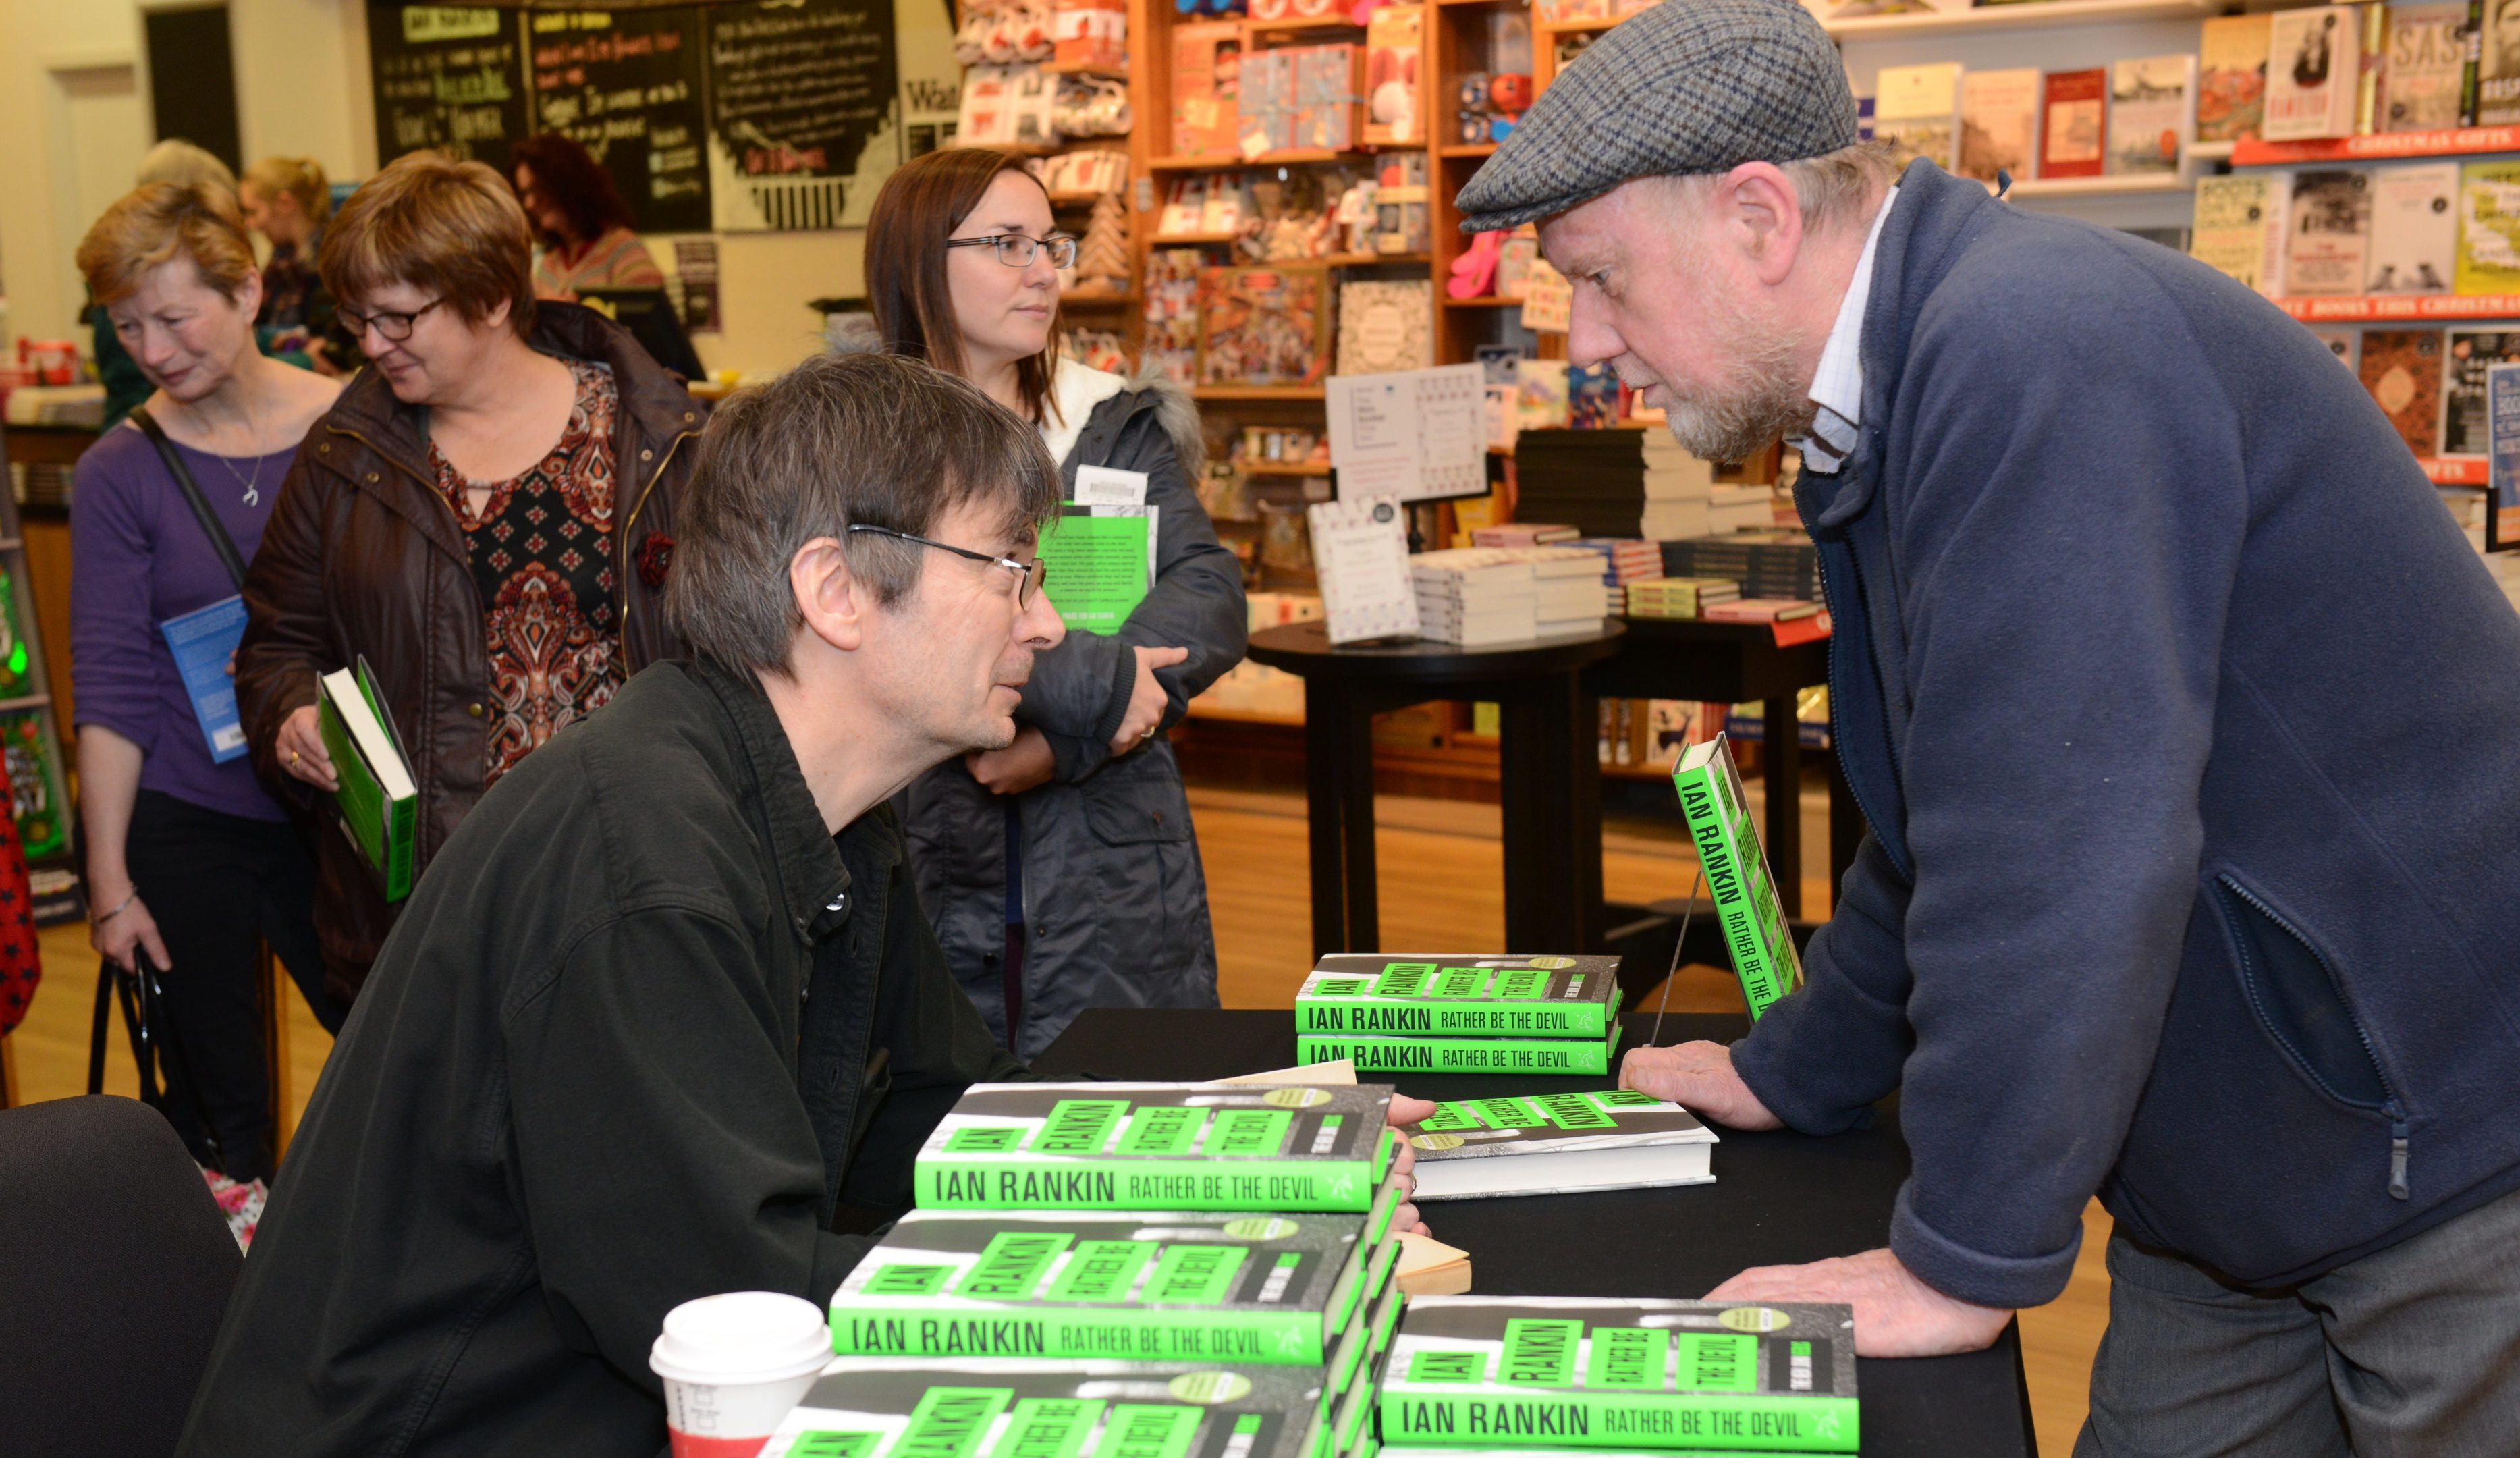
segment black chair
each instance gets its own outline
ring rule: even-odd
[[[242,1261],[237,1245],[179,1137],[157,1112],[131,1099],[106,1096],[63,1099],[0,1111],[0,1448],[13,1458],[162,1458],[174,1451]]]

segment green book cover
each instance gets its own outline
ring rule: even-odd
[[[68,804],[59,765],[49,748],[44,706],[36,706],[0,712],[0,749],[5,749],[5,760],[13,802],[11,809],[24,856],[31,862],[69,849]]]
[[[1719,733],[1714,739],[1685,752],[1674,770],[1674,783],[1702,866],[1705,881],[1752,1018],[1757,1021],[1768,1007],[1802,984],[1801,966],[1726,736]]]
[[[1352,1060],[1359,1071],[1580,1074],[1600,1075],[1611,1071],[1621,1029],[1614,1024],[1607,1038],[1599,1040],[1543,1039],[1298,1036],[1297,1065]]]
[[[1441,1037],[1602,1038],[1620,1004],[1619,957],[1415,954],[1334,954],[1322,957],[1299,989],[1295,1005],[1299,1034],[1389,1034]]]
[[[2458,220],[2453,286],[2459,295],[2496,295],[2520,293],[2520,161],[2505,159],[2463,163],[2461,168],[2458,201]]]
[[[1364,1240],[1368,1216],[1356,1214],[969,1212],[915,1210],[903,1216],[836,1290],[830,1305],[836,1353],[898,1356],[1003,1356],[1318,1364],[1359,1311],[1374,1248]]]
[[[1540,1448],[1667,1452],[1691,1449],[1852,1453],[1858,1449],[1859,1420],[1851,1306],[1784,1303],[1746,1304],[1660,1299],[1606,1299],[1464,1296],[1412,1300],[1380,1381],[1380,1440],[1388,1447]]]
[[[973,1084],[933,1130],[916,1160],[916,1204],[925,1208],[1245,1210],[1271,1213],[1372,1210],[1397,1143],[1383,1116],[1393,1091],[1385,1084],[1328,1086],[1097,1082]]]
[[[905,1359],[845,1358],[821,1375],[760,1451],[761,1458],[1321,1458],[1327,1393],[1319,1367],[1100,1361],[1068,1363],[981,1358],[950,1363]]]
[[[345,669],[326,674],[319,680],[318,729],[336,772],[338,787],[333,797],[345,834],[382,880],[384,899],[395,903],[407,897],[413,882],[418,795],[388,719],[375,698],[362,661],[357,672]]]
[[[1069,630],[1110,635],[1122,627],[1148,593],[1155,574],[1157,506],[1065,505],[1041,535],[1037,552],[1046,565],[1042,588]]]

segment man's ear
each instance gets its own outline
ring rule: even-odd
[[[1803,240],[1803,221],[1798,192],[1781,170],[1770,162],[1741,163],[1716,183],[1710,202],[1711,208],[1739,246],[1761,283],[1773,287],[1789,275]]]
[[[867,618],[875,606],[869,584],[854,576],[839,539],[823,535],[804,543],[791,558],[789,568],[789,583],[806,631],[838,651],[853,652],[863,645]]]

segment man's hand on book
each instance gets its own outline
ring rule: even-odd
[[[998,796],[1017,796],[1048,781],[1055,771],[1055,756],[1044,734],[1037,728],[1024,725],[1006,749],[970,752],[965,755],[966,766],[979,785]]]
[[[1738,1130],[1767,1130],[1781,1127],[1781,1122],[1751,1090],[1732,1068],[1728,1045],[1710,1041],[1695,1041],[1668,1047],[1639,1047],[1627,1052],[1620,1071],[1620,1087],[1645,1092],[1667,1101],[1679,1103],[1700,1116]]]
[[[1432,1101],[1395,1094],[1386,1112],[1386,1122],[1396,1126],[1413,1126],[1435,1115],[1438,1106]],[[1394,1214],[1393,1230],[1428,1234],[1415,1203],[1403,1203]],[[1415,1149],[1404,1137],[1398,1143],[1394,1161],[1394,1170],[1410,1178],[1414,1189]]]
[[[338,790],[338,779],[318,729],[319,711],[315,706],[309,705],[291,712],[276,736],[275,753],[283,771],[329,794]]]
[[[1917,1279],[1887,1248],[1802,1265],[1757,1267],[1745,1270],[1707,1294],[1710,1300],[1849,1303],[1854,1307],[1857,1354],[1868,1357],[1931,1356],[1980,1350],[1994,1343],[2013,1314],[2010,1310],[1981,1306],[1946,1296]]]

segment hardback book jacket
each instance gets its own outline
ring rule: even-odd
[[[2037,67],[1968,71],[1961,77],[1959,172],[1993,185],[2002,171],[2017,181],[2034,175],[2043,72]]]
[[[2112,66],[2108,125],[2110,139],[2106,169],[2112,174],[2175,173],[2192,126],[2191,110],[2195,89],[2196,56],[2184,54],[2119,61]]]
[[[2202,23],[2196,127],[2197,141],[2221,143],[2259,135],[2263,121],[2272,29],[2272,14],[2262,13],[2209,18]]]
[[[2104,68],[2051,72],[2046,76],[2038,175],[2042,178],[2098,176],[2104,172],[2108,72]]]
[[[1802,968],[1729,746],[1729,737],[1722,734],[1684,752],[1674,769],[1674,783],[1703,869],[1704,882],[1719,918],[1751,1019],[1757,1020],[1771,1004],[1802,985]]]
[[[2470,7],[2468,0],[2452,0],[2449,3],[2389,6],[2386,64],[2381,75],[2377,122],[2381,131],[2398,132],[2454,128],[2461,124],[2474,75],[2469,43]]]
[[[762,1458],[1327,1458],[1328,1448],[1317,1441],[1328,1422],[1328,1391],[1322,1368],[1110,1361],[1071,1362],[979,1359],[958,1362],[867,1358],[836,1363],[820,1377],[760,1451]]]
[[[2494,365],[2520,362],[2520,332],[2452,330],[2445,358],[2445,402],[2442,455],[2482,457],[2488,454],[2490,442],[2486,392],[2487,371]]]
[[[1350,1060],[1360,1071],[1410,1071],[1528,1074],[1604,1075],[1613,1071],[1621,1030],[1615,1024],[1603,1039],[1469,1037],[1463,1038],[1355,1035],[1298,1035],[1297,1064],[1305,1066]]]
[[[1717,1137],[1685,1108],[1631,1089],[1446,1102],[1409,1137],[1417,1153],[1415,1197],[1418,1202],[1699,1183],[1711,1180],[1709,1152]]]
[[[1877,74],[1874,137],[1893,146],[1897,167],[1920,156],[1947,171],[1957,170],[1956,153],[1960,121],[1959,96],[1962,68],[1958,63],[1934,63],[1925,65],[1882,68]]]
[[[1039,553],[1049,564],[1042,588],[1069,630],[1108,635],[1120,631],[1149,590],[1155,577],[1160,507],[1148,505],[1067,505],[1063,506],[1040,536]]]
[[[2478,19],[2475,45],[2477,79],[2474,122],[2480,125],[2498,125],[2520,122],[2520,14],[2505,18],[2498,7],[2487,5]]]
[[[2269,73],[2263,134],[2269,142],[2352,136],[2356,124],[2361,73],[2360,20],[2357,6],[2328,5],[2274,13],[2271,32]]]
[[[324,674],[318,681],[318,730],[337,771],[338,787],[333,797],[340,827],[380,878],[383,898],[394,903],[407,897],[412,886],[418,792],[392,722],[363,660],[352,667]]]
[[[2295,296],[2350,296],[2362,293],[2369,250],[2371,225],[2370,174],[2353,169],[2317,169],[2294,173],[2289,219],[2285,292]]]
[[[2520,160],[2472,161],[2461,166],[2455,287],[2459,295],[2520,294]]]
[[[2269,297],[2282,294],[2284,203],[2276,191],[2277,179],[2264,173],[2239,173],[2198,178],[2190,254]]]
[[[1790,1303],[1746,1304],[1665,1299],[1603,1299],[1470,1296],[1419,1298],[1405,1313],[1380,1385],[1380,1437],[1386,1448],[1532,1446],[1637,1451],[1736,1450],[1851,1453],[1858,1450],[1860,1420],[1851,1306]]]
[[[2371,294],[2449,293],[2455,275],[2457,226],[2458,165],[2452,161],[2377,169],[2371,186],[2372,231],[2362,293]]]
[[[1282,1212],[1369,1210],[1390,1162],[1395,1136],[1383,1121],[1392,1092],[1388,1085],[1308,1086],[1105,1082],[1068,1083],[972,1084],[931,1133],[916,1160],[916,1205],[927,1208],[1089,1209],[1217,1209]]]
[[[1226,1212],[961,1212],[915,1210],[903,1216],[835,1290],[831,1302],[832,1343],[839,1354],[943,1357],[988,1356],[1286,1364],[1321,1364],[1367,1298],[1366,1275],[1381,1240],[1371,1238],[1374,1214],[1240,1214]]]
[[[2440,441],[2444,366],[2444,341],[2439,330],[2404,331],[2365,330],[2360,367],[2361,380],[2416,457],[2429,458],[2437,453]]]
[[[1330,954],[1321,958],[1298,990],[1294,1008],[1299,1034],[1602,1039],[1621,1002],[1617,957],[1516,956],[1467,953]]]

